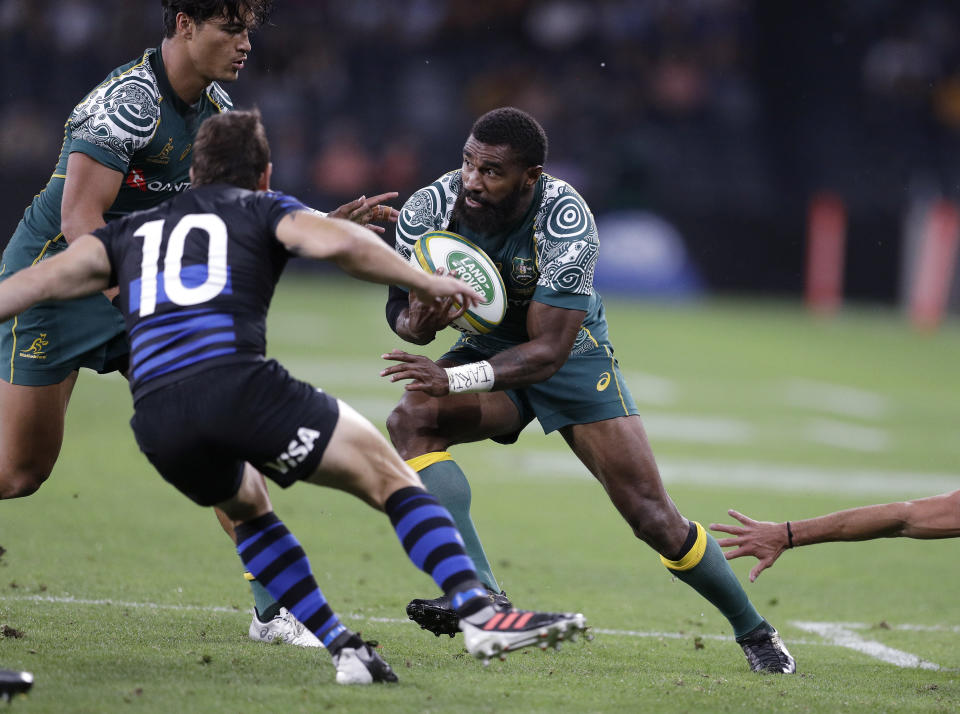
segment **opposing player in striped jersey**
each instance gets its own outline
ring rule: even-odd
[[[66,123],[59,161],[45,189],[32,200],[2,256],[0,281],[23,268],[63,252],[74,238],[133,211],[151,207],[187,189],[195,134],[203,119],[231,108],[231,100],[220,84],[236,81],[251,49],[249,33],[267,20],[273,0],[161,0],[165,35],[160,47],[146,50],[142,56],[115,69],[75,107]],[[0,476],[0,498],[24,497],[34,493],[52,472],[62,444],[66,408],[81,367],[104,373],[126,368],[128,348],[122,317],[103,294],[76,300],[45,302],[0,325]],[[253,580],[250,585],[256,602],[249,632],[252,639],[271,641],[277,638],[300,645],[320,645]],[[333,215],[363,222],[393,210],[377,203],[397,194],[384,194],[342,205]]]
[[[484,336],[464,335],[437,361],[397,350],[383,357],[400,362],[382,371],[392,381],[409,379],[403,399],[387,420],[393,444],[453,515],[493,601],[504,602],[469,514],[470,485],[447,449],[453,444],[487,439],[511,444],[535,417],[547,433],[558,430],[574,452],[600,482],[637,537],[656,550],[666,568],[717,607],[729,621],[753,671],[793,673],[796,665],[775,631],[755,610],[715,541],[700,524],[683,518],[665,490],[635,405],[612,352],[602,301],[592,282],[600,243],[592,214],[572,185],[542,172],[548,143],[543,129],[530,115],[513,108],[498,108],[478,118],[463,148],[462,165],[413,195],[402,208],[397,228],[396,250],[406,257],[419,235],[440,229],[461,233],[485,250],[497,265],[507,289],[508,309],[503,323]],[[428,304],[398,288],[391,288],[387,309],[388,321],[399,336],[418,345],[428,343],[450,320],[449,304]],[[438,635],[456,633],[456,617],[447,598],[412,600],[406,612],[420,625]],[[485,375],[465,390],[457,375]]]
[[[21,272],[0,285],[0,317],[7,318],[44,299],[74,298],[116,285],[131,344],[130,382],[135,409],[131,424],[141,450],[165,479],[199,505],[218,505],[235,523],[239,555],[250,572],[323,643],[333,658],[340,684],[396,681],[396,676],[376,652],[342,624],[321,593],[299,543],[273,512],[261,474],[286,487],[299,480],[345,490],[387,514],[412,562],[430,575],[453,603],[470,652],[482,660],[533,644],[552,645],[585,629],[584,616],[498,609],[489,602],[451,518],[372,425],[344,403],[290,376],[277,362],[265,359],[266,314],[277,281],[290,255],[330,261],[353,276],[375,282],[400,284],[423,301],[451,299],[472,307],[478,299],[467,284],[453,277],[427,275],[400,258],[371,232],[345,221],[317,216],[291,196],[269,192],[269,147],[257,112],[237,112],[208,118],[196,137],[191,189],[158,207],[126,216],[75,240],[65,253]]]

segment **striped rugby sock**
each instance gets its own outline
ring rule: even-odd
[[[430,575],[438,586],[451,600],[454,608],[461,617],[485,621],[494,614],[486,589],[479,580],[473,562],[465,551],[462,538],[449,513],[432,494],[419,487],[407,487],[396,490],[386,501],[384,509],[394,527],[398,537],[412,562],[420,569]]]
[[[500,592],[500,587],[494,576],[492,568],[470,514],[471,500],[471,489],[465,474],[449,452],[429,452],[407,460],[407,464],[417,471],[426,489],[449,511],[464,542],[464,549],[473,562],[479,578],[492,592]]]
[[[315,634],[331,654],[335,655],[352,634],[340,621],[329,605],[313,577],[308,559],[296,538],[274,513],[270,512],[258,518],[242,523],[236,527],[237,551],[248,570],[267,591],[302,623]]]

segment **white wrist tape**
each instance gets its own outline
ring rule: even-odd
[[[445,368],[448,377],[450,393],[473,393],[490,391],[494,384],[494,373],[490,363],[484,360],[477,362]]]

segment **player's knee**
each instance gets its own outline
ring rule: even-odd
[[[392,443],[403,456],[406,447],[422,429],[422,410],[414,409],[409,400],[405,398],[396,406],[387,418],[386,427]]]
[[[678,535],[686,532],[687,523],[674,509],[666,507],[663,503],[657,500],[645,499],[639,499],[631,504],[631,508],[624,512],[624,516],[637,538],[641,540],[658,552],[669,549],[671,544],[675,541]]]
[[[6,468],[0,471],[0,499],[10,499],[30,496],[37,491],[50,475],[50,470],[35,468],[26,467],[22,468]]]
[[[664,526],[667,524],[659,524],[645,523],[632,526],[635,536],[642,541],[658,552],[668,549],[670,541],[667,537],[668,532]]]

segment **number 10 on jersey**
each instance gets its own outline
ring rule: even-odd
[[[165,220],[149,221],[138,228],[134,235],[143,239],[139,299],[139,306],[133,304],[134,290],[131,290],[131,312],[138,307],[141,317],[153,314],[158,303],[167,300],[181,306],[197,305],[210,301],[223,291],[228,281],[227,249],[228,241],[227,226],[221,218],[213,213],[184,215],[172,229],[163,255],[160,254]],[[205,264],[182,265],[188,235],[194,229],[206,234],[208,246]],[[160,272],[161,259],[164,267]]]

